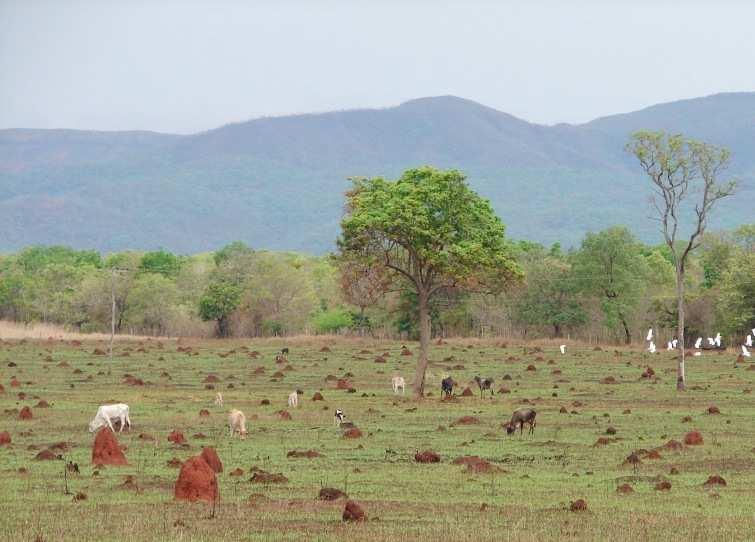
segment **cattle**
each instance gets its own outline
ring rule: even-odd
[[[344,423],[345,417],[345,416],[342,410],[337,408],[335,411],[334,418],[334,423],[336,426],[340,426]]]
[[[401,393],[404,394],[405,392],[405,379],[400,376],[394,376],[392,379],[392,387],[394,394],[398,394],[398,390],[401,389]]]
[[[215,403],[215,405],[219,407],[223,407],[223,397],[221,393],[219,391],[216,395],[214,403]]]
[[[491,398],[493,394],[493,389],[492,387],[494,382],[492,378],[488,378],[482,379],[478,376],[475,376],[474,379],[480,389],[481,399],[485,390],[490,390]]]
[[[281,355],[286,356],[289,354],[289,348],[287,347],[285,347],[281,349]]]
[[[292,408],[297,408],[298,406],[298,391],[294,391],[288,395],[288,406]]]
[[[246,425],[246,418],[243,412],[234,408],[229,414],[228,418],[230,430],[230,436],[232,437],[238,432],[241,439],[244,439],[247,434]]]
[[[533,435],[536,424],[536,411],[528,408],[516,410],[512,415],[511,420],[506,425],[506,430],[508,434],[514,434],[518,425],[521,433],[522,435],[524,423],[529,425],[529,433]]]
[[[441,395],[447,397],[451,397],[453,392],[453,388],[455,384],[454,380],[450,377],[445,377],[441,382]]]
[[[114,404],[112,405],[103,405],[99,407],[95,416],[89,424],[89,432],[94,432],[104,426],[108,426],[115,433],[112,421],[118,421],[120,424],[119,433],[123,431],[124,425],[128,424],[130,431],[131,427],[131,422],[129,416],[129,406],[125,404]]]

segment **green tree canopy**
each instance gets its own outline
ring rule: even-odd
[[[488,202],[470,189],[463,174],[455,170],[443,171],[430,167],[407,170],[396,182],[381,178],[355,179],[353,189],[347,193],[347,214],[342,223],[342,235],[338,242],[341,255],[350,258],[361,258],[364,264],[382,266],[388,270],[395,281],[401,281],[418,295],[420,327],[420,352],[414,384],[415,396],[423,396],[431,330],[429,310],[431,298],[441,290],[450,289],[499,291],[512,281],[521,279],[521,270],[512,256],[512,250],[505,238],[505,227]]]
[[[647,283],[649,269],[642,253],[642,246],[626,227],[613,227],[597,233],[588,233],[583,241],[580,250],[574,255],[574,272],[583,291],[597,297],[600,301],[606,324],[611,329],[621,328],[626,344],[631,343],[631,335],[629,317]]]

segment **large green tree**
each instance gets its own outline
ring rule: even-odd
[[[626,227],[613,227],[597,233],[588,233],[583,240],[580,250],[575,254],[573,271],[578,280],[582,290],[599,298],[606,325],[611,329],[620,329],[626,344],[631,343],[631,327],[628,319],[636,306],[647,279],[648,269],[641,251],[641,245]]]
[[[396,182],[380,178],[356,179],[352,190],[347,193],[347,213],[342,222],[342,235],[338,242],[341,255],[350,258],[359,258],[367,264],[385,267],[395,281],[401,281],[417,294],[420,332],[420,352],[413,386],[416,397],[423,397],[431,331],[430,318],[430,301],[438,292],[447,289],[499,291],[512,281],[521,279],[521,271],[505,238],[505,227],[488,202],[470,189],[463,174],[455,170],[443,171],[430,167],[407,170]]]
[[[529,326],[550,326],[554,337],[561,337],[565,328],[574,328],[587,322],[587,316],[579,301],[579,285],[573,274],[571,266],[564,258],[557,255],[550,255],[540,250],[528,254],[523,263],[526,277],[526,286],[515,303],[515,316],[517,321]]]
[[[677,326],[678,350],[677,391],[686,390],[686,379],[684,354],[686,345],[684,331],[685,319],[684,304],[686,267],[690,256],[699,246],[708,224],[710,213],[718,201],[734,193],[735,185],[734,181],[720,182],[719,178],[728,167],[730,154],[727,150],[679,135],[668,135],[663,132],[642,131],[633,134],[627,148],[638,160],[643,171],[650,179],[654,194],[652,201],[655,214],[665,241],[671,252],[676,274]]]

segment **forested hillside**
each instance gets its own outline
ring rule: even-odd
[[[577,125],[538,126],[476,103],[453,97],[424,98],[386,109],[349,111],[252,120],[189,136],[136,132],[109,133],[62,130],[1,130],[0,139],[0,252],[40,243],[106,250],[167,248],[184,254],[210,250],[239,238],[255,247],[323,253],[333,248],[349,176],[396,176],[404,169],[423,164],[464,170],[473,188],[492,201],[512,237],[575,246],[585,234],[615,224],[630,224],[641,240],[655,243],[659,238],[648,216],[649,184],[623,149],[632,130],[662,128],[728,147],[733,153],[731,172],[741,180],[737,196],[722,203],[712,227],[732,228],[751,219],[755,190],[755,93],[738,93],[675,102]]]

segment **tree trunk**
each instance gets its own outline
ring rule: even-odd
[[[631,333],[628,324],[627,324],[625,316],[621,314],[619,314],[623,328],[624,328],[625,336],[625,344],[627,345],[631,344]]]
[[[684,268],[678,264],[676,271],[677,287],[677,301],[678,313],[677,332],[678,346],[679,350],[678,355],[677,386],[677,391],[686,391],[685,357],[684,359],[685,346],[684,331],[685,323],[684,300]]]
[[[427,292],[418,291],[419,312],[420,350],[414,381],[414,396],[418,399],[422,398],[424,394],[425,375],[428,363],[428,353],[431,331],[431,326],[429,310],[429,297]]]
[[[558,338],[561,337],[561,329],[559,324],[553,324],[554,332],[554,338]]]

